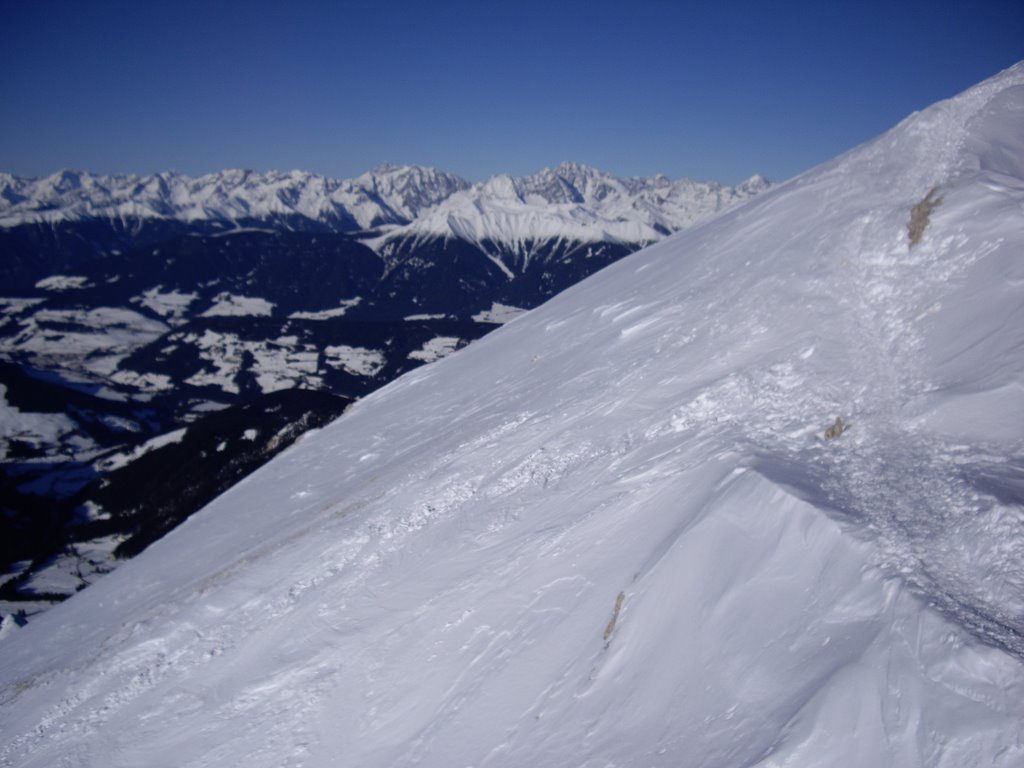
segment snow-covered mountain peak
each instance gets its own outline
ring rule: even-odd
[[[706,223],[623,259],[456,354],[397,379],[294,447],[113,574],[3,639],[0,670],[6,765],[158,765],[219,766],[567,765],[812,767],[1018,765],[1024,757],[1024,452],[1018,415],[1024,411],[1024,167],[1024,66],[1018,66],[868,143]]]
[[[578,192],[580,200],[595,200],[600,201],[615,189],[621,187],[621,182],[612,175],[594,167],[572,162],[562,162],[552,173],[570,185]]]
[[[665,178],[623,180],[588,166],[567,163],[521,178],[504,173],[454,195],[404,228],[393,230],[391,238],[429,235],[461,238],[480,245],[487,242],[522,243],[562,238],[585,242],[647,243],[714,216],[736,203],[764,190],[766,182],[755,176],[745,187],[727,188],[713,182],[671,181]]]
[[[69,169],[63,169],[48,177],[45,181],[46,188],[50,189],[55,194],[61,194],[69,192],[73,190],[80,189],[83,185],[82,181],[83,175],[79,172]]]
[[[421,212],[438,204],[458,191],[466,189],[470,186],[469,182],[453,174],[446,173],[433,168],[420,166],[395,166],[384,163],[369,173],[359,176],[355,181],[364,188],[379,196],[395,211],[410,221],[419,216]]]
[[[460,197],[457,202],[484,197],[491,200],[509,203],[524,203],[524,192],[522,183],[520,179],[509,174],[498,174],[475,186],[470,195]]]

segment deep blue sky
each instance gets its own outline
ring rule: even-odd
[[[0,67],[0,171],[41,176],[65,167],[104,173],[170,170],[199,174],[229,167],[313,171],[336,177],[355,176],[384,161],[432,165],[478,181],[499,172],[525,174],[572,159],[622,175],[665,175],[734,183],[758,171],[780,182],[882,132],[914,110],[946,98],[1024,58],[1024,0],[737,2],[522,0],[515,2],[301,2],[136,2],[0,0],[3,63]]]

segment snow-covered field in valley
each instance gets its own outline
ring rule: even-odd
[[[450,357],[405,375],[304,439],[110,576],[0,640],[0,764],[14,766],[588,766],[822,766],[1024,766],[1024,111],[1024,63],[956,97],[910,117],[887,134],[703,224],[624,259]],[[838,415],[849,427],[832,440],[823,437]]]

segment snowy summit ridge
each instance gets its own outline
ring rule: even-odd
[[[205,766],[756,766],[760,767],[1024,765],[1024,374],[1024,63],[913,116],[883,136],[703,224],[627,257],[450,357],[401,377],[286,452],[116,572],[4,638],[0,664],[4,765]],[[838,415],[850,427],[832,440],[822,436]],[[926,222],[912,245],[909,222]]]
[[[354,179],[340,181],[301,171],[260,173],[235,169],[193,178],[172,172],[148,176],[91,174],[66,170],[35,180],[0,173],[0,227],[87,219],[209,221],[240,225],[263,221],[305,222],[342,231],[387,227],[390,237],[428,233],[444,236],[465,236],[472,241],[517,242],[538,237],[644,243],[711,216],[729,205],[766,189],[769,184],[759,175],[734,188],[711,182],[669,181],[663,177],[621,180],[601,171],[570,163],[526,177],[498,176],[476,185],[454,175],[419,166],[384,165]]]

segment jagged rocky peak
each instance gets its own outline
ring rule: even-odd
[[[458,176],[429,167],[414,165],[397,166],[385,163],[354,180],[355,183],[381,198],[389,207],[409,220],[416,218],[423,210],[435,206],[455,193],[471,186],[468,181]]]
[[[177,174],[169,172],[155,174],[151,176],[139,178],[130,188],[130,194],[134,197],[170,197],[172,186],[176,181]]]
[[[79,172],[68,169],[63,169],[47,178],[53,192],[64,193],[83,187],[82,180],[83,174]]]
[[[552,204],[558,204],[583,203],[586,199],[580,188],[571,176],[564,175],[561,171],[563,166],[559,166],[556,170],[546,168],[539,172],[521,179],[521,184],[529,194],[538,195],[546,202]]]
[[[599,202],[611,196],[625,194],[629,191],[621,180],[608,173],[594,167],[576,163],[564,162],[554,171],[561,177],[573,185],[581,194],[584,199]]]

